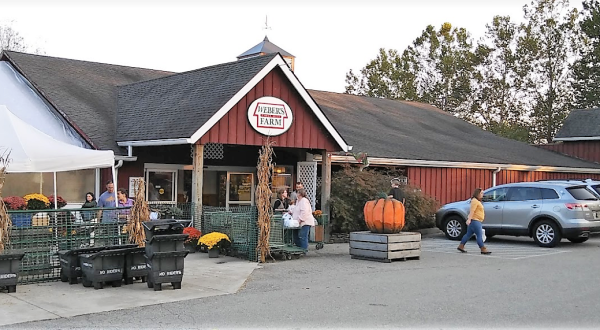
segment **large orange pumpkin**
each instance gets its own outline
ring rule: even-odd
[[[404,206],[401,202],[391,198],[368,201],[364,207],[364,216],[366,224],[369,230],[374,233],[387,233],[385,234],[399,233],[405,225],[405,210]]]

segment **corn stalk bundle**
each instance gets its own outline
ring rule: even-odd
[[[131,216],[127,228],[127,232],[129,236],[129,241],[140,246],[144,246],[145,234],[142,223],[149,220],[150,216],[150,210],[148,204],[145,200],[145,183],[143,179],[141,179],[137,182],[136,189],[135,200],[131,210]]]
[[[268,138],[264,140],[263,145],[259,153],[259,157],[257,166],[258,184],[256,193],[257,195],[258,221],[258,240],[257,251],[259,255],[259,262],[264,263],[267,256],[272,257],[270,253],[269,242],[272,213],[270,181],[273,171],[272,157],[273,153],[273,142]]]
[[[10,229],[12,225],[11,219],[8,215],[6,206],[2,198],[2,189],[5,181],[6,169],[8,165],[10,152],[5,150],[0,156],[0,253],[2,253],[9,244],[10,238]]]

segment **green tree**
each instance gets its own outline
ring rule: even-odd
[[[416,56],[418,72],[417,87],[420,101],[434,105],[443,110],[455,113],[460,112],[461,108],[471,95],[471,78],[474,68],[476,58],[473,52],[473,43],[468,32],[463,28],[453,28],[450,23],[443,23],[438,31],[430,24],[408,49]]]
[[[600,3],[596,0],[585,0],[583,3],[582,17],[579,24],[582,33],[580,43],[581,47],[579,51],[580,58],[575,62],[573,66],[575,97],[575,106],[578,108],[591,108],[600,106]]]
[[[414,67],[415,63],[410,53],[406,51],[400,56],[396,50],[391,49],[386,51],[385,49],[381,48],[377,57],[369,62],[360,72],[359,77],[350,70],[346,75],[346,93],[351,94],[391,99],[414,100],[418,98],[415,85],[415,75],[417,71]]]
[[[400,54],[395,50],[380,49],[377,57],[362,68],[358,76],[351,69],[346,76],[346,93],[393,99],[419,101],[432,104],[446,111],[456,112],[468,98],[471,91],[470,81],[475,57],[472,51],[473,45],[468,32],[462,28],[452,28],[451,23],[445,23],[437,30],[431,25],[427,26],[420,36]]]
[[[572,83],[572,73],[569,63],[577,54],[579,31],[577,23],[578,13],[576,9],[570,8],[568,0],[537,0],[524,7],[525,22],[520,26],[521,34],[518,44],[519,64],[519,70],[527,73],[524,80],[524,86],[528,95],[531,142],[550,142],[572,107],[574,94]]]
[[[522,89],[524,73],[519,70],[517,48],[518,26],[512,22],[509,16],[495,16],[491,23],[486,25],[486,34],[478,44],[475,53],[478,64],[473,75],[473,93],[468,105],[462,117],[496,134],[525,142],[528,140],[528,131],[522,122],[526,116],[523,98],[525,96]]]

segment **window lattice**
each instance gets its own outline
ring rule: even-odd
[[[220,160],[224,158],[224,151],[223,144],[219,143],[206,143],[204,146],[204,159],[211,159]]]

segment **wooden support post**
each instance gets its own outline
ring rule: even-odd
[[[329,201],[331,193],[331,154],[325,150],[322,153],[321,189],[321,209],[323,213],[329,215],[330,224],[331,224],[331,217]],[[325,241],[328,242],[330,234],[330,226],[328,228],[324,228],[325,233]]]
[[[201,230],[202,201],[203,181],[203,163],[204,157],[203,153],[204,145],[198,144],[193,145],[194,150],[193,157],[192,189],[192,199],[194,210],[194,225],[197,229]]]

